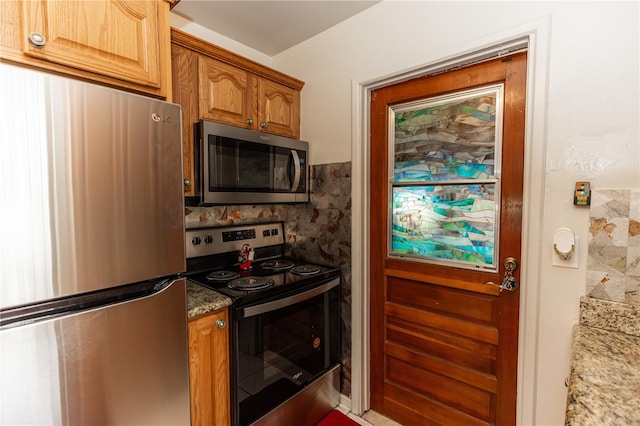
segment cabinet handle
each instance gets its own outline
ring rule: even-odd
[[[216,322],[216,327],[219,328],[225,328],[226,324],[226,321],[221,319],[218,319]]]
[[[29,34],[28,39],[31,45],[38,48],[43,47],[46,45],[46,39],[41,33],[33,32]]]
[[[249,118],[246,121],[246,123],[249,125],[253,125],[254,121],[253,119]]]
[[[190,186],[191,184],[191,180],[189,179],[184,179],[184,185],[186,186]]]
[[[267,128],[267,123],[265,122],[261,122],[260,125],[261,128]]]

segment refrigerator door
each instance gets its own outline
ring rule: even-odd
[[[190,425],[187,327],[186,320],[186,285],[184,279],[179,279],[153,295],[25,325],[18,325],[0,330],[0,425],[108,425]]]
[[[0,267],[7,282],[0,286],[0,308],[37,302],[175,274],[185,270],[184,233],[184,205],[182,163],[181,107],[177,105],[96,85],[8,65],[0,63],[0,92],[3,98],[0,108],[3,123],[0,129],[0,181],[0,204],[6,207],[0,225]]]

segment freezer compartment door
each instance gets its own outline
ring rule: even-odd
[[[0,331],[0,395],[1,401],[0,424],[77,425],[115,424],[122,425],[188,425],[190,421],[186,292],[185,279],[179,279],[157,293],[145,297],[22,326],[16,326]]]
[[[14,278],[15,284],[0,287],[0,307],[22,305],[176,274],[185,270],[184,235],[184,203],[182,166],[181,106],[101,86],[12,66],[0,63],[0,91],[3,95],[0,158],[0,175],[6,184],[6,191],[0,191],[0,206],[18,205],[21,213],[0,224],[0,268],[5,276]]]

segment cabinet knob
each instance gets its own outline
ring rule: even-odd
[[[254,121],[253,119],[249,118],[246,121],[246,123],[249,125],[253,125]]]
[[[184,179],[184,186],[190,186],[191,184],[191,180],[189,179]]]
[[[267,123],[265,122],[261,122],[260,125],[261,128],[267,128]]]
[[[33,32],[29,34],[28,39],[31,45],[35,47],[44,47],[46,44],[46,39],[41,33]]]
[[[219,328],[224,328],[226,325],[226,321],[221,319],[218,319],[216,322],[216,327]]]

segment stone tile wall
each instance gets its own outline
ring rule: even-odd
[[[339,267],[341,271],[342,298],[341,309],[342,341],[342,375],[341,392],[349,397],[351,392],[351,253],[351,162],[311,166],[310,203],[304,205],[298,204],[289,207],[285,233],[287,237],[287,254],[292,257],[304,259],[311,262]]]
[[[351,162],[311,165],[310,176],[310,202],[302,204],[250,205],[202,207],[186,207],[185,212],[186,228],[192,228],[237,225],[253,223],[280,221],[284,223],[286,240],[286,254],[291,257],[315,263],[339,267],[341,271],[342,297],[341,310],[342,338],[342,358],[343,368],[341,392],[347,396],[351,395]]]
[[[587,295],[596,298],[618,302],[640,305],[640,190],[592,190],[590,217],[589,244],[587,267]]]

